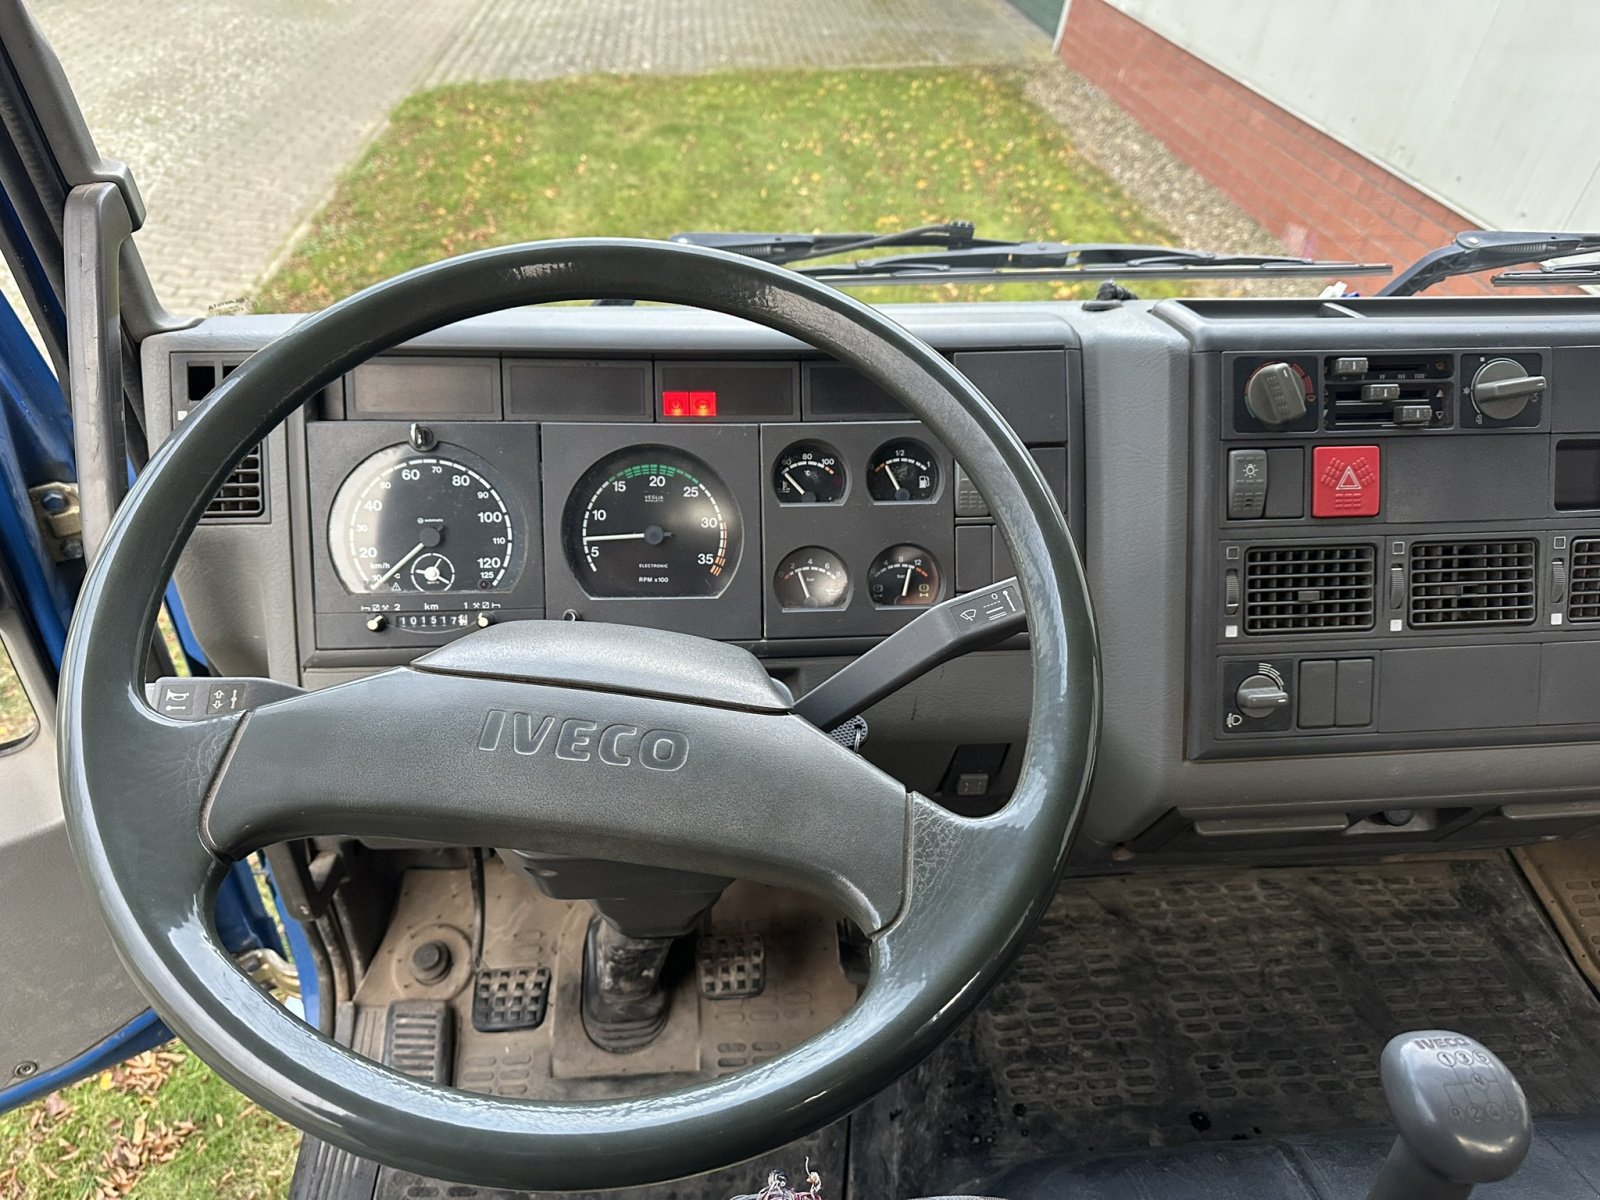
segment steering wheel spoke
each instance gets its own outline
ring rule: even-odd
[[[504,847],[682,869],[790,886],[825,896],[870,933],[891,922],[901,906],[907,857],[908,798],[902,785],[781,707],[761,710],[574,684],[404,667],[348,684],[270,704],[248,714],[213,786],[201,821],[205,842],[228,857],[296,837],[337,835]],[[473,638],[524,643],[527,661],[549,666],[576,637],[599,646],[604,627],[532,622],[525,630],[507,624],[462,640],[445,661],[456,663],[476,655]],[[619,636],[662,645],[647,658],[663,663],[683,638],[630,629]]]

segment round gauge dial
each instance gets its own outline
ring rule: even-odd
[[[939,565],[933,555],[924,548],[913,544],[899,544],[890,547],[878,556],[871,566],[868,577],[869,593],[874,604],[880,607],[910,606],[915,607],[931,606],[939,599],[942,585]]]
[[[661,446],[633,447],[607,456],[583,474],[566,502],[562,535],[570,567],[588,594],[595,597],[705,597],[719,595],[729,583],[741,549],[739,519],[726,487],[707,465],[681,451]]]
[[[833,552],[822,547],[807,546],[790,553],[779,565],[774,575],[773,587],[783,609],[828,609],[842,607],[849,596],[850,582],[846,568]]]
[[[927,447],[912,439],[900,439],[881,446],[870,460],[867,484],[869,493],[875,501],[891,503],[931,501],[939,489],[939,461]]]
[[[786,449],[774,464],[773,487],[780,504],[837,503],[843,498],[847,481],[846,469],[837,452],[825,444],[815,441],[800,441]]]
[[[358,465],[341,485],[331,508],[328,544],[340,581],[353,593],[479,592],[508,590],[516,583],[522,559],[520,516],[484,461],[457,446],[441,446],[427,454],[403,445],[381,450]]]

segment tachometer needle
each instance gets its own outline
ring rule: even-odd
[[[584,543],[627,540],[645,540],[648,535],[644,532],[614,534],[602,535],[586,535],[583,539]]]
[[[902,597],[906,597],[909,593],[909,589],[915,568],[908,564],[906,569],[906,573],[902,591]]]
[[[391,567],[384,575],[370,585],[369,590],[376,590],[392,578],[419,553],[426,548],[426,543],[420,542],[391,566]]]

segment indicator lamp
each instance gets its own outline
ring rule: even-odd
[[[662,392],[663,416],[669,419],[695,419],[714,418],[717,414],[717,392],[713,390],[667,390]]]

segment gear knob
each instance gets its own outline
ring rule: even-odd
[[[1451,1031],[1431,1030],[1401,1034],[1390,1041],[1381,1055],[1381,1076],[1388,1103],[1399,1134],[1369,1196],[1369,1200],[1463,1200],[1475,1184],[1503,1180],[1516,1170],[1528,1152],[1533,1131],[1526,1099],[1514,1076],[1496,1056],[1474,1040]]]

